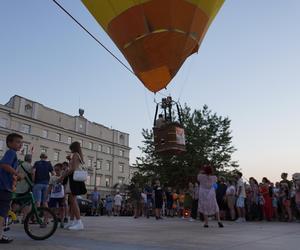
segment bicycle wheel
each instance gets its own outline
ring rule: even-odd
[[[54,212],[52,212],[49,208],[41,207],[37,209],[37,214],[32,210],[26,217],[24,223],[24,228],[27,235],[31,238],[35,240],[44,240],[52,236],[55,232],[57,228],[58,222]]]

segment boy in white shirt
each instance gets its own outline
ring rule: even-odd
[[[119,192],[115,195],[114,200],[114,205],[115,211],[114,211],[116,216],[119,216],[120,214],[121,207],[122,203],[122,199],[123,201],[121,194],[120,196]]]
[[[65,207],[65,198],[64,187],[62,183],[60,181],[63,165],[59,163],[54,166],[55,174],[55,175],[50,177],[48,192],[49,195],[50,193],[49,207],[56,210],[58,206],[59,207],[59,211],[60,227],[64,229],[63,219],[64,221]]]

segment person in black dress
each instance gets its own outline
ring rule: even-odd
[[[80,210],[77,201],[77,196],[82,195],[87,193],[87,188],[86,190],[85,182],[81,181],[76,181],[73,179],[74,171],[80,169],[81,165],[84,164],[82,150],[79,142],[75,141],[70,145],[70,149],[72,154],[69,158],[70,159],[68,170],[64,172],[63,176],[61,178],[61,183],[67,177],[66,191],[69,195],[70,209],[70,213],[71,221],[65,226],[70,230],[83,230],[84,228],[83,224],[80,217]],[[72,222],[72,217],[74,219]]]
[[[217,201],[220,211],[220,215],[221,219],[225,219],[225,212],[227,208],[226,201],[226,195],[227,185],[225,183],[225,178],[221,176],[220,178],[219,176],[218,186],[216,190],[216,197]]]
[[[160,181],[158,180],[156,180],[154,188],[154,193],[155,205],[155,209],[156,219],[162,219],[161,215],[161,211],[163,204],[163,190],[161,186],[160,185]]]

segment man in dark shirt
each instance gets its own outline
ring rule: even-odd
[[[34,166],[33,167],[33,183],[34,181],[33,193],[36,203],[38,207],[42,205],[46,207],[47,207],[47,192],[50,178],[50,174],[53,175],[54,173],[53,168],[50,162],[45,160],[47,160],[47,155],[43,153],[40,156],[40,161],[35,162]]]

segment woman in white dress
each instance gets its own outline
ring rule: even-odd
[[[208,216],[211,215],[215,214],[218,221],[219,228],[220,227],[224,227],[220,219],[219,210],[218,204],[217,203],[215,190],[214,185],[217,181],[217,177],[215,175],[211,175],[213,171],[211,166],[207,165],[203,166],[203,167],[198,175],[198,180],[200,184],[199,187],[199,196],[198,211],[204,215],[204,227],[207,228],[208,226]]]

